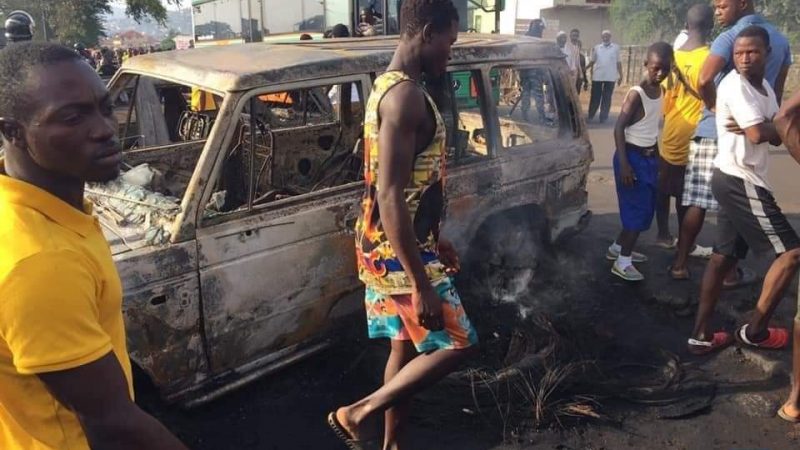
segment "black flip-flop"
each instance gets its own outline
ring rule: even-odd
[[[351,450],[370,450],[376,440],[375,439],[367,440],[355,440],[350,434],[341,424],[336,416],[336,412],[334,411],[327,416],[327,422],[329,426],[340,440]]]
[[[758,281],[758,277],[756,273],[750,269],[737,266],[737,270],[738,278],[735,283],[729,283],[723,282],[723,289],[729,290],[736,289],[751,285]]]

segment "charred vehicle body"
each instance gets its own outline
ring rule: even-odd
[[[373,78],[387,67],[398,41],[389,37],[275,45],[251,44],[145,55],[130,59],[110,82],[125,153],[125,174],[113,183],[86,187],[108,237],[125,289],[124,310],[132,360],[168,400],[189,406],[204,402],[325,348],[338,324],[361,311],[363,290],[356,273],[353,230],[363,192],[363,117]],[[499,221],[516,227],[515,236],[531,233],[550,243],[582,229],[588,221],[586,183],[592,152],[562,54],[554,44],[527,38],[467,34],[454,46],[451,64],[437,99],[448,127],[448,209],[444,232],[464,254],[477,240],[487,244],[481,230]]]

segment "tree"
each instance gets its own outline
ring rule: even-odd
[[[622,32],[624,41],[633,44],[644,44],[662,40],[672,40],[684,26],[687,10],[695,4],[709,2],[694,0],[613,0],[611,8],[611,16],[616,28]]]
[[[613,0],[611,10],[611,17],[617,29],[621,30],[625,41],[632,44],[645,44],[660,40],[672,40],[684,26],[686,14],[689,8],[696,4],[710,2],[703,0]],[[797,0],[755,0],[757,10],[789,36],[792,42],[797,42],[800,37],[800,8]]]
[[[94,45],[104,35],[103,22],[103,16],[111,11],[110,5],[113,0],[0,0],[0,20],[4,21],[7,14],[15,10],[25,10],[33,16],[37,23],[35,39],[44,40],[46,31],[47,38],[67,44],[79,43],[85,45]],[[167,18],[167,10],[160,0],[126,0],[126,14],[138,21],[150,18],[163,25]],[[170,4],[180,5],[181,0],[166,0]]]

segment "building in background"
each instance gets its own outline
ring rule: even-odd
[[[610,16],[610,10],[611,0],[506,0],[506,9],[501,15],[500,31],[505,34],[524,34],[528,29],[531,19],[540,18],[544,20],[546,27],[543,38],[554,40],[559,31],[568,32],[575,27],[581,31],[581,38],[584,43],[584,48],[588,48],[595,43],[600,41],[601,32],[607,29],[617,36],[612,26]]]

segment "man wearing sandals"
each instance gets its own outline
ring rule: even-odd
[[[367,285],[365,302],[369,337],[391,339],[391,352],[384,373],[384,385],[369,396],[328,414],[328,424],[350,449],[361,449],[380,438],[373,422],[381,416],[385,420],[383,448],[387,450],[409,449],[404,433],[411,398],[452,371],[475,351],[478,335],[469,321],[450,277],[460,267],[453,245],[438,236],[444,201],[446,129],[444,120],[422,82],[422,78],[437,79],[445,75],[452,44],[457,40],[458,12],[450,0],[407,0],[402,3],[400,43],[386,72],[376,79],[366,107],[365,130],[365,191],[361,215],[356,225],[356,249],[360,279]]]
[[[710,54],[703,65],[699,79],[699,92],[706,106],[690,146],[689,162],[687,166],[683,198],[683,204],[687,208],[680,226],[678,249],[673,269],[680,271],[686,268],[686,261],[702,228],[707,211],[715,211],[719,207],[712,193],[711,182],[714,167],[713,162],[718,150],[717,134],[714,110],[717,96],[716,87],[723,77],[734,69],[732,59],[734,39],[739,32],[750,25],[758,25],[768,29],[771,38],[773,50],[767,57],[766,79],[775,92],[780,101],[791,61],[791,54],[788,41],[776,28],[755,12],[753,0],[714,0],[715,12],[719,24],[727,29],[716,38],[712,44]],[[728,275],[724,283],[725,288],[736,288],[756,281],[756,275],[751,270],[735,267]]]
[[[672,75],[666,82],[664,114],[665,116],[659,155],[658,196],[656,211],[658,230],[657,246],[668,249],[674,249],[678,240],[671,235],[669,228],[669,213],[671,198],[675,197],[675,209],[678,219],[678,225],[682,222],[687,208],[682,202],[685,180],[686,166],[689,161],[689,147],[702,113],[703,105],[702,100],[697,92],[700,69],[710,53],[709,37],[714,27],[714,11],[710,6],[702,4],[692,6],[687,15],[688,36],[685,43],[675,51],[675,62]],[[680,263],[676,262],[669,271],[672,279],[681,280],[690,278],[685,259]],[[708,258],[712,252],[712,248],[695,245],[689,256]]]
[[[784,144],[793,158],[800,164],[800,92],[797,92],[783,107],[775,118],[775,124]],[[793,343],[793,366],[792,385],[789,397],[778,412],[778,416],[785,420],[794,423],[800,422],[800,307],[794,320]],[[797,301],[800,303],[800,293]]]
[[[757,348],[780,349],[787,346],[789,338],[788,330],[768,327],[769,321],[785,290],[796,274],[800,261],[800,239],[776,203],[766,178],[770,144],[781,145],[781,139],[773,122],[779,108],[776,94],[765,78],[768,55],[777,48],[771,46],[770,33],[763,26],[753,25],[742,30],[735,39],[733,57],[736,71],[729,73],[719,85],[716,106],[716,120],[719,148],[712,180],[712,192],[720,205],[716,245],[702,282],[699,307],[692,338],[688,341],[689,349],[694,354],[708,353],[728,345],[733,339],[727,332],[712,332],[709,322],[721,289],[724,277],[739,260],[745,258],[749,248],[761,253],[772,252],[777,256],[766,275],[758,303],[750,321],[736,330],[735,337],[741,344]]]

